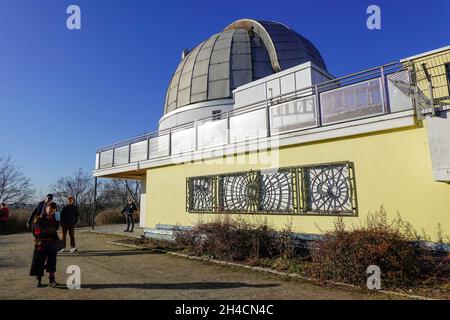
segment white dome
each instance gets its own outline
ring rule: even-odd
[[[200,102],[230,98],[234,89],[240,86],[285,69],[310,61],[326,71],[326,66],[321,55],[311,42],[284,25],[276,22],[261,21],[242,19],[231,24],[223,31],[210,37],[186,54],[178,66],[170,82],[165,101],[164,115],[179,108]]]

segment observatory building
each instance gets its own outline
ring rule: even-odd
[[[264,219],[280,230],[289,222],[295,232],[307,237],[333,228],[336,217],[341,217],[351,225],[363,221],[367,215],[383,206],[391,219],[399,214],[416,228],[434,236],[438,224],[448,233],[450,218],[450,98],[449,87],[450,46],[439,49],[338,78],[330,74],[323,57],[313,43],[285,25],[277,22],[243,19],[232,23],[223,30],[183,53],[168,85],[158,131],[97,149],[94,177],[141,180],[140,223],[148,236],[168,235],[175,228],[193,226],[200,218],[204,221],[221,215],[240,216],[251,221]]]

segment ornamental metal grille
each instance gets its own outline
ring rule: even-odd
[[[353,164],[348,162],[284,168],[274,170],[250,171],[217,175],[201,177],[195,177],[187,178],[186,208],[188,212],[233,213],[258,213],[316,215],[357,215],[356,191]]]
[[[295,169],[283,169],[277,172],[266,172],[261,174],[262,188],[261,211],[279,213],[287,213],[294,212],[294,201],[296,197]]]
[[[216,207],[216,179],[210,175],[206,177],[201,177],[189,178],[187,181],[187,196],[186,201],[190,212],[211,212],[215,211]]]
[[[261,199],[261,176],[259,171],[252,171],[248,172],[226,175],[219,176],[219,211],[244,213],[251,212],[256,212],[260,211]]]
[[[337,165],[326,165],[307,168],[303,169],[303,181],[305,185],[304,209],[306,212],[328,214],[353,214],[356,207],[353,203],[353,187],[351,171],[351,167],[347,164],[341,164]]]

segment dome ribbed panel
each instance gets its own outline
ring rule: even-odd
[[[164,112],[165,114],[182,107],[195,103],[232,97],[232,91],[238,87],[272,74],[276,71],[284,70],[303,63],[309,61],[326,70],[325,62],[319,52],[310,41],[280,23],[247,19],[243,19],[232,23],[226,30],[214,35],[191,50],[180,62],[173,75],[166,94]]]

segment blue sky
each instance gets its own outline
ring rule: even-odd
[[[182,49],[192,47],[239,18],[256,18],[283,22],[312,41],[321,52],[331,74],[339,76],[376,66],[418,53],[449,45],[450,2],[446,0],[427,1],[426,5],[414,5],[415,1],[299,1],[230,0],[222,1],[203,0],[199,1],[89,0],[0,0],[0,153],[12,155],[23,172],[30,178],[40,195],[61,176],[68,176],[80,167],[89,171],[93,168],[96,148],[157,129],[157,121],[162,114],[164,96],[168,82],[180,59]],[[367,30],[366,25],[366,9],[371,3],[381,6],[381,30]],[[81,7],[81,30],[70,31],[66,27],[66,9],[72,3]]]

